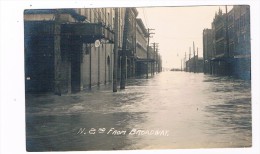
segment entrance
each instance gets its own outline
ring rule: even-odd
[[[54,79],[54,37],[52,29],[54,23],[48,22],[39,22],[33,21],[35,22],[25,22],[25,78],[25,92],[35,93],[52,92],[54,89],[53,85]]]
[[[70,50],[71,48],[71,90],[72,92],[76,92],[80,91],[81,83],[81,64],[82,56],[81,58],[82,50],[82,45],[80,40],[78,39],[73,38],[71,41]]]

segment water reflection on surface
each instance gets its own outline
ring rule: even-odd
[[[251,122],[251,86],[249,81],[244,81],[226,77],[218,77],[201,74],[178,72],[163,72],[149,79],[129,79],[125,90],[120,90],[116,93],[112,92],[110,85],[95,88],[91,91],[65,95],[61,96],[43,95],[36,96],[32,95],[26,95],[26,124],[27,150],[32,151],[69,151],[92,150],[146,149],[163,149],[190,148],[214,148],[237,147],[250,147],[252,143]],[[146,131],[158,130],[170,132],[166,135],[128,135],[132,129],[138,129]],[[92,128],[106,128],[104,133],[89,134],[88,131],[84,134],[77,134],[82,127],[88,130]],[[128,133],[119,135],[107,134],[110,128],[118,130],[124,130]]]

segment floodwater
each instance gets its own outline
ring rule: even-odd
[[[98,150],[124,150],[147,149],[179,149],[202,148],[234,148],[251,147],[252,143],[251,112],[251,86],[250,81],[246,81],[235,79],[228,77],[219,77],[207,75],[182,72],[162,72],[149,79],[129,79],[125,90],[120,90],[116,93],[112,92],[111,85],[101,86],[100,88],[94,87],[92,91],[86,91],[74,94],[69,94],[60,96],[50,95],[26,95],[26,142],[28,151],[75,151]]]

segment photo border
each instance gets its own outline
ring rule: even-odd
[[[189,6],[194,5],[198,6],[203,5],[235,5],[239,4],[244,5],[250,5],[251,15],[251,54],[252,82],[251,87],[252,93],[252,148],[238,148],[216,149],[183,149],[161,150],[136,150],[104,151],[87,151],[89,154],[96,153],[155,153],[192,154],[196,153],[205,154],[218,154],[222,153],[235,154],[250,154],[260,153],[259,146],[260,145],[259,138],[259,108],[260,99],[259,94],[259,65],[260,67],[259,52],[259,35],[259,14],[260,6],[259,1],[251,1],[243,0],[213,1],[209,0],[189,1],[175,0],[177,1],[165,0],[164,1],[158,0],[112,0],[108,1],[104,0],[93,0],[89,1],[77,0],[67,0],[61,1],[41,0],[37,1],[29,0],[9,0],[0,2],[1,10],[1,43],[1,57],[0,71],[1,77],[1,89],[0,93],[1,103],[1,118],[0,122],[1,130],[0,151],[4,153],[17,153],[21,154],[26,153],[26,147],[25,124],[25,108],[24,61],[23,12],[25,9],[56,8],[75,8],[116,7],[135,7],[158,6]],[[85,153],[86,151],[82,152],[58,152],[63,154],[76,153]],[[42,152],[45,153],[53,153],[51,152]],[[36,152],[28,152],[32,154]]]

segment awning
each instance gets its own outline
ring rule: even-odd
[[[64,23],[66,24],[62,24],[61,33],[62,35],[75,36],[80,36],[83,40],[84,41],[88,43],[93,43],[97,40],[102,40],[102,39],[109,43],[113,43],[114,41],[114,35],[113,31],[106,27],[100,23]]]
[[[74,9],[27,9],[29,10],[25,10],[24,13],[25,14],[69,14],[78,21],[83,21],[87,18],[86,17],[81,15],[77,13],[76,12]]]
[[[137,57],[136,60],[136,62],[154,62],[156,60],[152,59],[140,58]]]
[[[216,57],[211,59],[211,61],[215,62],[217,61],[230,62],[231,62],[235,59],[232,57],[226,57],[222,56],[224,57]]]

